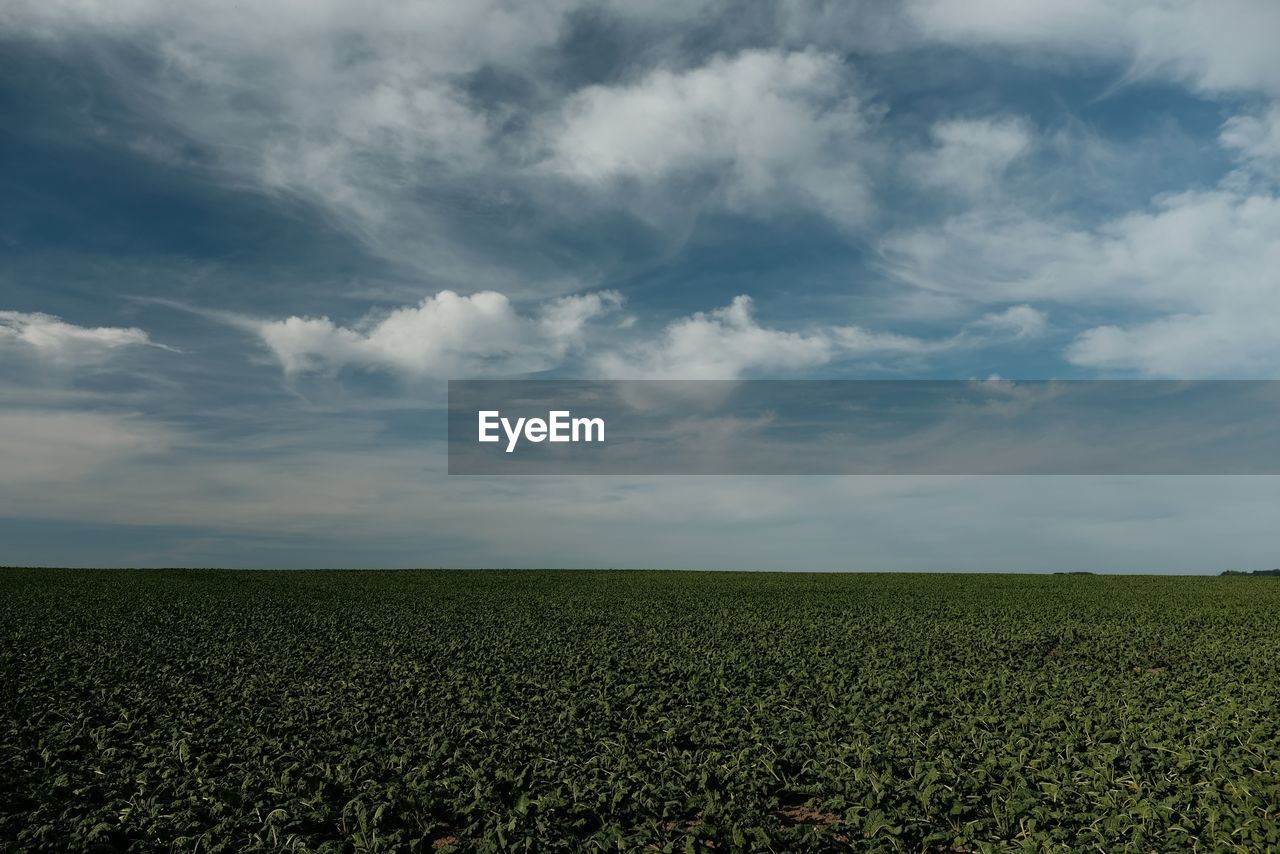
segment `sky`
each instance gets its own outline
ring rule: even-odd
[[[1204,572],[1280,565],[1280,479],[1271,476],[451,477],[445,473],[445,381],[482,378],[1277,379],[1280,338],[1280,6],[1271,0],[958,0],[621,3],[611,0],[377,2],[5,0],[0,18],[0,565],[197,566],[567,566],[778,569]]]

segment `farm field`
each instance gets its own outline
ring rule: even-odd
[[[545,571],[298,572],[1,570],[0,849],[65,851],[716,850],[828,851],[1179,850],[1257,851],[1280,848],[1280,585],[1272,579],[1030,575],[793,574]]]

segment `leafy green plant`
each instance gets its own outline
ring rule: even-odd
[[[1280,848],[1280,636],[1274,630],[1280,587],[1245,578],[584,572],[293,572],[1,570],[0,849],[57,851],[753,851],[1272,850]]]

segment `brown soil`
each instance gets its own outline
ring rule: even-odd
[[[822,811],[814,807],[806,805],[792,805],[779,808],[778,813],[785,823],[791,825],[800,825],[805,824],[820,827],[826,827],[841,820],[840,816]]]

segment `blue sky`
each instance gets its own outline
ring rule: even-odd
[[[1206,571],[1280,563],[1276,478],[448,478],[444,473],[444,380],[487,377],[690,378],[1275,378],[1280,348],[1280,64],[1272,54],[1280,7],[1266,0],[1215,3],[1015,0],[740,3],[682,0],[655,9],[614,2],[256,3],[229,13],[223,4],[15,0],[0,9],[0,564],[280,566],[630,566],[778,568]]]

